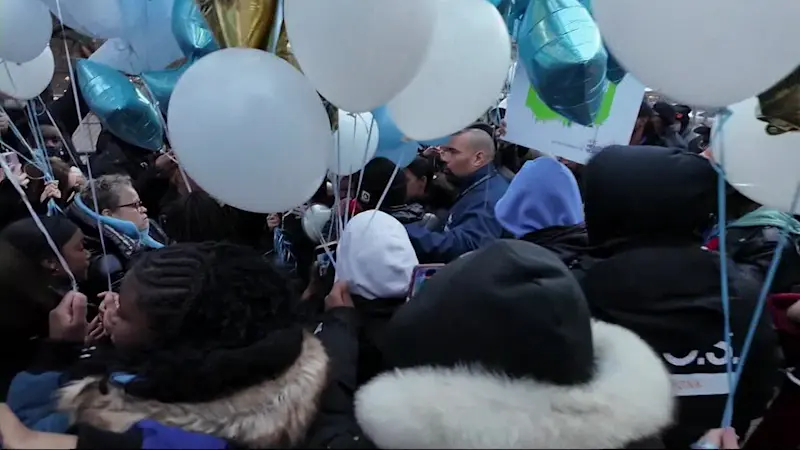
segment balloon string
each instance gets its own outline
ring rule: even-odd
[[[165,133],[168,142],[172,142],[169,136],[169,129],[167,125],[166,117],[164,117],[160,103],[144,80],[142,80],[142,85],[144,88],[146,96],[155,104],[158,110],[158,116]],[[171,160],[176,164],[179,173],[186,188],[188,193],[192,193],[193,191],[188,179],[188,177],[180,163],[176,158],[166,152],[162,152]]]
[[[732,422],[734,397],[744,368],[762,315],[783,255],[784,250],[789,240],[789,230],[791,226],[790,221],[793,220],[791,214],[788,214],[781,230],[781,236],[779,242],[774,251],[764,282],[760,291],[758,300],[750,322],[746,337],[741,351],[737,368],[732,383],[732,388],[728,396],[722,422],[725,427],[729,427]],[[791,211],[795,211],[800,200],[800,184],[798,184],[791,206]]]
[[[379,210],[383,202],[389,191],[392,184],[400,169],[400,165],[395,165],[394,171],[392,173],[388,182],[381,195],[375,208],[375,210]],[[365,231],[368,230],[374,218],[378,214],[373,214],[366,226]]]
[[[352,174],[348,174],[348,181],[346,199],[344,211],[344,225],[345,227],[350,218],[350,213],[351,193],[353,185],[352,181]],[[357,131],[358,121],[357,123],[358,117],[356,114],[348,113],[353,119],[353,133],[352,142],[355,142]],[[337,147],[337,155],[340,159],[341,151],[341,147]],[[342,170],[341,164],[337,166],[339,174]],[[339,134],[343,133],[342,132],[342,128],[340,123]],[[352,167],[348,167],[348,173]],[[358,192],[356,191],[356,196]]]
[[[90,162],[86,164],[87,170],[88,182],[93,202],[94,210],[96,214],[97,226],[103,257],[102,261],[105,266],[102,270],[106,273],[108,292],[113,291],[110,272],[107,266],[107,257],[108,255],[104,235],[104,226],[100,218],[101,215],[98,203],[95,184]],[[68,45],[65,38],[64,46],[71,86],[73,94],[77,115],[80,121],[83,117],[80,107],[80,102],[77,85],[75,81],[76,75],[71,60]],[[60,0],[56,0],[56,4],[62,35],[66,35],[66,31],[63,23],[63,17]],[[94,153],[97,151],[96,144],[92,139],[90,127],[85,127],[90,144]]]
[[[719,164],[713,165],[717,173],[717,219],[720,267],[720,283],[724,325],[724,335],[723,340],[726,346],[725,364],[729,398],[734,394],[733,369],[733,351],[730,312],[730,301],[728,271],[727,244],[727,235],[726,230],[727,222],[726,191],[726,181],[723,167],[724,155],[724,143],[718,142]],[[717,132],[724,127],[725,123],[731,114],[729,109],[724,109],[720,118]],[[729,412],[727,405],[723,414],[722,423],[723,428],[730,426],[729,416],[733,414],[732,405]]]
[[[39,99],[42,104],[44,108],[44,111],[50,121],[52,125],[56,130],[62,144],[66,150],[74,166],[83,173],[83,172],[80,168],[79,158],[75,154],[76,150],[75,150],[69,145],[64,137],[60,128],[56,123],[51,113],[39,96]]]
[[[284,10],[283,0],[278,0],[275,5],[272,29],[269,36],[268,49],[269,53],[276,53],[279,41],[280,34],[283,24]]]
[[[26,156],[17,150],[7,144],[1,140],[0,141],[0,146],[8,152],[12,152],[16,154],[17,156],[22,158],[25,162],[38,168],[38,166],[36,162],[30,159]]]
[[[70,280],[72,290],[78,291],[77,282],[60,250],[41,221],[38,215],[32,206],[23,189],[5,160],[5,158],[0,158],[0,165],[7,178],[12,184],[20,196],[35,223],[44,236],[48,244]]]
[[[377,123],[373,116],[373,119],[371,120],[368,132],[367,142],[365,146],[359,178],[356,191],[356,196],[360,192],[364,176],[365,169],[366,167],[370,144],[372,137],[374,126]]]

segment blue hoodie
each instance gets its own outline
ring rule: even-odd
[[[514,178],[505,194],[495,205],[495,216],[503,227],[516,238],[520,238],[530,233],[552,227],[566,227],[578,225],[584,221],[582,201],[577,181],[569,169],[555,159],[548,157],[540,157],[534,160],[526,162]]]

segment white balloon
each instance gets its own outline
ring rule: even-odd
[[[55,67],[53,53],[47,46],[41,54],[32,60],[24,63],[16,63],[0,60],[0,92],[8,96],[21,100],[29,100],[38,96],[45,90],[52,80]]]
[[[339,110],[338,115],[338,130],[333,133],[334,148],[328,161],[328,169],[331,173],[342,176],[350,175],[360,170],[366,163],[373,158],[377,150],[379,136],[377,124],[373,120],[372,114],[367,112],[358,114]]]
[[[321,94],[334,105],[353,112],[365,112],[385,104],[408,85],[419,69],[425,57],[434,29],[436,10],[433,0],[324,0],[293,0],[285,2],[285,23],[292,50],[304,73]]]
[[[319,204],[313,204],[303,213],[301,223],[304,232],[309,239],[315,243],[319,243],[325,226],[332,216],[332,210],[326,206]]]
[[[0,4],[0,58],[8,61],[20,63],[28,62],[39,56],[48,45],[52,34],[52,19],[48,10],[43,4],[37,1],[25,0],[2,0]]]
[[[635,0],[594,0],[592,4],[594,15],[606,44],[623,67],[644,84],[680,102],[703,107],[721,107],[739,102],[766,90],[791,72],[800,62],[800,30],[795,19],[800,16],[800,2],[793,0],[773,0],[767,5],[750,1],[706,0],[675,0],[658,2]],[[677,26],[686,32],[671,33],[665,38],[653,36],[654,30],[673,30]]]
[[[173,92],[168,109],[169,136],[172,145],[186,171],[199,186],[220,201],[241,209],[259,213],[284,212],[305,202],[317,191],[326,174],[328,158],[333,149],[328,116],[319,96],[303,74],[275,55],[256,49],[228,48],[207,55],[192,65],[180,78]]]
[[[770,136],[765,131],[767,123],[756,118],[758,102],[755,97],[729,107],[733,114],[726,120],[717,120],[713,130],[711,146],[714,159],[723,165],[727,181],[745,196],[760,204],[796,214],[800,214],[800,207],[792,204],[800,183],[800,132],[788,132],[782,135]]]
[[[83,34],[96,38],[127,37],[130,32],[142,26],[145,18],[146,7],[148,2],[144,0],[41,0],[57,18],[60,18],[63,24]]]
[[[426,140],[448,135],[459,130],[473,122],[490,107],[496,103],[506,79],[511,58],[511,45],[506,25],[496,8],[487,0],[430,0],[438,9],[437,20],[430,50],[420,70],[409,86],[388,103],[389,112],[396,125],[411,139]]]

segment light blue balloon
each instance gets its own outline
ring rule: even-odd
[[[450,136],[446,136],[439,138],[430,140],[420,141],[420,143],[424,146],[438,146],[446,144],[450,139]]]
[[[156,107],[126,76],[114,69],[86,59],[77,60],[76,69],[80,90],[91,111],[98,117],[106,129],[124,141],[139,147],[155,151],[159,150],[163,147],[164,132],[160,115]]]
[[[532,86],[544,103],[569,120],[587,126],[592,125],[602,102],[608,83],[606,76],[608,56],[603,45],[599,31],[587,9],[577,0],[534,0],[529,5],[520,27],[519,40],[519,59],[524,66]]]
[[[142,26],[132,31],[129,40],[135,57],[141,61],[142,71],[161,70],[180,59],[184,56],[172,31],[172,12],[174,0],[146,0],[145,20]]]
[[[199,8],[194,0],[174,0],[174,4],[172,14],[172,31],[178,43],[186,57],[192,59],[196,59],[219,49],[219,47]]]
[[[157,102],[159,107],[164,114],[167,113],[170,97],[179,78],[186,70],[190,64],[186,64],[176,69],[170,69],[158,71],[144,72],[140,75],[150,92]]]
[[[375,157],[381,157],[389,159],[398,166],[404,168],[410,164],[418,154],[419,142],[406,138],[403,133],[396,125],[391,118],[387,108],[384,106],[372,111],[373,117],[378,127],[378,132],[379,138],[378,147]]]

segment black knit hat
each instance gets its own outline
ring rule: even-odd
[[[677,115],[676,111],[674,107],[668,103],[664,102],[658,102],[653,105],[653,109],[660,118],[665,125],[669,126],[675,123],[677,119]]]
[[[5,241],[34,261],[44,260],[55,256],[45,236],[32,218],[24,218],[10,224],[0,232],[0,240]],[[75,234],[79,228],[71,221],[63,216],[38,216],[47,231],[56,247],[60,250]]]
[[[357,197],[358,201],[362,204],[365,209],[374,209],[377,205],[379,200],[390,180],[396,168],[395,164],[388,159],[379,157],[371,160],[365,165],[361,188]],[[406,201],[406,179],[403,171],[399,170],[392,181],[386,196],[382,204],[382,208],[388,208],[403,205]],[[353,178],[354,181],[358,179],[356,174]]]
[[[515,378],[526,377],[561,385],[580,384],[591,379],[594,369],[594,354],[589,308],[579,285],[569,270],[552,252],[526,241],[501,240],[446,265],[422,286],[420,293],[399,310],[386,328],[382,349],[387,363],[394,368],[425,366],[453,367],[462,364],[474,364]]]

